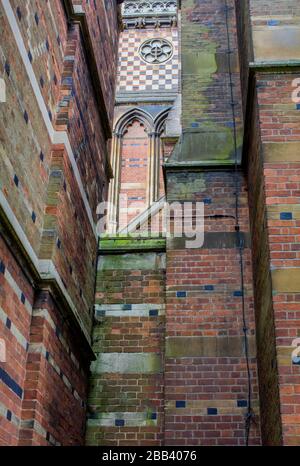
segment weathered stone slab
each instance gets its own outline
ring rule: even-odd
[[[275,292],[282,293],[296,293],[300,292],[300,268],[289,268],[285,269],[278,269],[272,270],[272,276],[273,288]]]
[[[274,27],[258,26],[253,28],[253,40],[255,61],[273,61],[296,60],[300,60],[300,27],[292,25],[283,25]]]
[[[300,144],[297,140],[297,142],[273,143],[267,143],[263,144],[263,154],[265,162],[300,162]]]
[[[172,358],[197,357],[241,357],[244,353],[244,338],[241,336],[236,336],[232,337],[171,337],[166,339],[166,358]],[[253,337],[249,337],[249,348],[251,357],[255,357],[255,341]]]
[[[128,373],[156,373],[160,372],[162,368],[161,363],[161,355],[154,353],[101,353],[97,356],[97,360],[92,363],[91,367],[91,371],[96,374],[107,373],[119,373],[123,374]]]

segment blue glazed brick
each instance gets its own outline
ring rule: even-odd
[[[32,213],[32,220],[34,224],[36,221],[36,215],[34,211]]]
[[[227,127],[234,128],[234,122],[227,122],[226,125]]]
[[[12,417],[12,412],[9,410],[8,409],[6,417],[8,421],[11,421]]]
[[[100,317],[105,317],[106,313],[106,311],[104,310],[97,310],[96,313],[97,316]]]
[[[124,427],[125,423],[126,422],[122,419],[116,419],[115,422],[115,426],[118,427]]]
[[[199,123],[195,122],[193,122],[192,124],[191,122],[191,127],[194,128],[198,128],[199,127]]]
[[[280,220],[292,220],[293,218],[293,214],[290,212],[281,212],[280,215]]]
[[[149,316],[152,317],[158,316],[158,310],[150,310],[149,312]]]
[[[243,295],[243,291],[239,290],[235,291],[234,292],[234,296],[237,297],[242,297]]]
[[[176,408],[185,408],[186,406],[186,401],[181,400],[177,400],[179,401],[176,401]]]
[[[0,366],[0,381],[1,379],[4,383],[6,385],[21,399],[22,399],[23,391],[21,387],[16,383],[14,379],[12,379],[8,373],[2,368]]]
[[[127,311],[131,311],[132,309],[132,305],[130,304],[126,304],[122,305],[122,310]]]
[[[1,262],[0,260],[0,273],[4,274],[5,272],[5,265],[2,260]]]
[[[179,298],[185,298],[187,296],[187,292],[185,291],[177,291],[176,293],[176,297]]]
[[[17,15],[19,20],[21,20],[22,16],[22,13],[20,7],[17,7],[16,12],[17,10]]]
[[[248,405],[248,404],[247,400],[237,400],[237,407],[247,407]]]
[[[212,285],[205,285],[204,288],[206,291],[213,291],[214,290],[214,286]]]
[[[151,414],[151,420],[156,420],[157,418],[157,414],[158,413],[154,412],[152,413]]]
[[[278,20],[268,20],[267,23],[268,26],[278,26],[280,23],[280,21]]]
[[[205,198],[203,201],[204,204],[208,205],[212,203],[212,199],[210,198]]]
[[[26,299],[24,293],[22,293],[21,295],[21,299],[20,297],[22,303],[25,304]]]
[[[8,61],[6,61],[5,64],[5,71],[8,77],[9,75],[10,77],[10,65]]]
[[[24,113],[23,117],[24,115],[24,119],[26,123],[27,124],[28,124],[29,118],[27,111],[25,109]]]
[[[11,329],[11,321],[8,317],[6,320],[6,327],[9,329]]]
[[[18,187],[19,183],[19,180],[17,176],[15,174],[14,176],[14,182],[17,187]]]
[[[297,103],[296,105],[296,109],[299,110],[300,110],[300,103]]]
[[[207,410],[207,414],[210,415],[217,415],[218,413],[218,412],[217,408],[208,408]]]

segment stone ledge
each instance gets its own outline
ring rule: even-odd
[[[124,252],[130,252],[135,253],[143,251],[165,251],[166,247],[166,239],[161,237],[157,238],[150,238],[136,237],[132,236],[119,237],[109,237],[100,239],[100,245],[99,252],[101,255],[108,254],[118,254]]]

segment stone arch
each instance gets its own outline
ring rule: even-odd
[[[139,108],[133,108],[123,114],[118,120],[115,125],[114,134],[123,137],[126,128],[132,121],[137,120],[144,124],[148,128],[149,134],[154,128],[154,121],[151,115],[147,112]]]
[[[165,123],[169,113],[172,108],[173,107],[168,107],[168,108],[164,110],[157,115],[154,120],[154,129],[156,133],[161,134],[161,133],[163,130],[163,126]]]

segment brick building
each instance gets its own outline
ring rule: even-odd
[[[30,1],[1,0],[0,5],[0,130],[0,212],[1,216],[0,259],[0,445],[103,445],[110,446],[211,445],[300,445],[300,81],[300,9],[299,0],[125,0],[121,9],[116,0]],[[204,244],[190,246],[188,229],[183,235],[165,234],[166,202],[182,209],[189,203],[188,219],[196,224],[196,202],[204,206]],[[108,234],[97,239],[97,206],[108,199],[111,203],[108,208]],[[176,229],[174,212],[169,223]]]
[[[30,1],[6,0],[0,2],[0,76],[5,85],[5,102],[0,103],[0,204],[1,222],[0,255],[0,336],[6,355],[1,359],[0,374],[0,445],[76,445],[84,443],[89,367],[94,355],[91,346],[96,260],[97,254],[96,207],[100,201],[106,198],[111,173],[108,144],[111,138],[114,101],[120,12],[116,0],[97,1],[93,2],[73,0]]]

